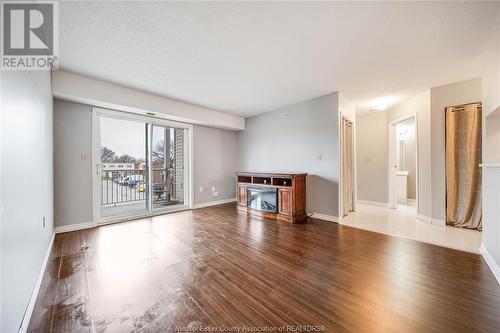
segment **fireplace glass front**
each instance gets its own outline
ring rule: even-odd
[[[247,207],[257,210],[261,211],[277,213],[277,189],[270,187],[247,187]]]

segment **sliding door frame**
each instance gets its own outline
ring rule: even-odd
[[[145,116],[136,114],[97,107],[92,107],[92,192],[93,214],[93,226],[101,225],[131,220],[185,210],[193,208],[194,185],[193,176],[193,125],[151,116]],[[184,134],[184,188],[188,190],[184,194],[184,204],[170,208],[152,210],[151,189],[148,185],[149,206],[147,212],[131,215],[126,217],[120,216],[110,219],[103,220],[101,215],[100,166],[100,116],[116,119],[140,122],[147,125],[147,145],[151,144],[152,129],[153,125],[164,127],[185,129]],[[148,172],[151,173],[151,146],[147,148],[148,167]]]

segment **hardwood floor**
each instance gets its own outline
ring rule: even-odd
[[[500,287],[480,255],[445,248],[312,219],[306,224],[290,224],[271,221],[264,221],[238,213],[233,204],[218,206],[57,235],[50,261],[28,330],[32,332],[172,332],[178,327],[195,330],[199,325],[215,327],[279,327],[291,325],[316,325],[328,332],[500,332]],[[80,248],[85,241],[88,249]]]

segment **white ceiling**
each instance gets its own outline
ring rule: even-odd
[[[367,102],[375,98],[387,97],[390,105],[430,87],[480,76],[480,57],[485,37],[500,9],[500,3],[464,2],[258,2],[60,2],[60,65],[61,69],[235,114],[246,116],[257,114],[340,90],[361,111],[371,107]]]

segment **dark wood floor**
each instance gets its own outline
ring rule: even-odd
[[[260,220],[238,213],[232,204],[219,206],[58,235],[29,328],[33,332],[173,332],[176,327],[219,326],[281,327],[288,325],[322,325],[329,332],[500,332],[500,287],[481,256],[312,219],[302,226]],[[83,242],[88,244],[88,250],[80,249]]]

